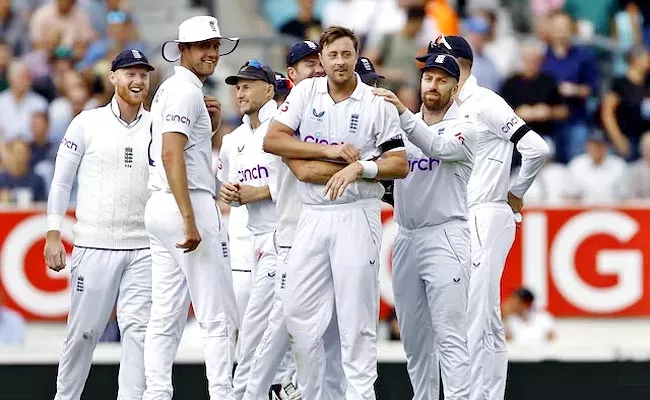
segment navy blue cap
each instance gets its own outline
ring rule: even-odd
[[[430,42],[427,50],[427,54],[416,57],[417,60],[423,62],[427,59],[429,54],[435,52],[437,48],[438,52],[442,51],[453,55],[454,57],[466,59],[473,63],[473,53],[470,45],[462,36],[441,36],[434,41]]]
[[[301,42],[297,43],[291,47],[287,54],[286,59],[286,65],[290,67],[305,57],[311,54],[320,53],[320,48],[318,44],[310,40],[306,40]]]
[[[119,69],[137,66],[142,66],[146,68],[150,71],[154,71],[154,67],[149,64],[148,60],[144,54],[140,51],[136,49],[128,49],[130,50],[125,50],[118,54],[112,62],[111,71],[115,71]]]
[[[460,68],[458,64],[452,55],[440,52],[438,53],[434,53],[429,55],[425,62],[424,66],[420,70],[423,72],[428,69],[432,68],[436,68],[444,71],[458,80],[460,76]]]
[[[366,57],[359,57],[357,63],[355,67],[355,72],[358,73],[364,83],[371,85],[377,80],[384,79],[384,76],[380,75],[376,72],[375,68],[371,61]]]
[[[288,94],[292,88],[293,84],[291,80],[287,78],[280,72],[274,72],[275,76],[275,89],[276,95],[280,96],[284,96]]]
[[[246,62],[240,69],[236,75],[228,76],[225,80],[226,84],[231,85],[236,85],[239,79],[257,80],[261,80],[267,83],[275,86],[276,82],[275,74],[269,66],[263,64],[257,60],[253,59]]]

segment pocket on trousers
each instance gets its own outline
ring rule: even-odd
[[[464,265],[470,263],[470,247],[471,245],[469,228],[461,227],[463,228],[453,227],[444,229],[444,234],[450,249],[458,263]]]
[[[73,250],[71,257],[71,261],[70,269],[71,275],[73,275],[81,264],[88,250],[87,248],[83,247],[74,247]]]
[[[381,237],[381,231],[375,232],[377,230],[373,229],[373,225],[369,211],[370,210],[362,209],[363,215],[366,225],[368,229],[368,232],[375,246],[379,246],[379,244],[381,240],[380,235]]]

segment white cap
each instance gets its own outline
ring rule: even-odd
[[[177,61],[180,57],[180,53],[177,46],[166,46],[171,43],[191,43],[200,42],[213,39],[222,39],[221,44],[220,55],[225,55],[234,51],[239,42],[239,38],[226,38],[222,36],[219,28],[217,18],[210,16],[196,16],[183,21],[178,28],[178,39],[165,42],[162,47],[162,54],[164,59],[170,62]]]

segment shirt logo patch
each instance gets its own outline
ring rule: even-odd
[[[77,146],[75,142],[67,139],[67,138],[64,137],[61,142],[61,146],[63,146],[67,148],[76,152],[77,150]]]
[[[445,59],[446,59],[446,55],[438,55],[435,60],[435,63],[440,63],[438,64],[444,63]]]
[[[313,108],[312,113],[312,119],[317,121],[322,122],[325,111],[318,113],[315,108]]]
[[[133,147],[125,147],[124,152],[124,164],[126,168],[132,168],[133,158]]]
[[[237,147],[238,153],[244,152],[243,151],[245,147],[245,145],[242,145],[240,148],[239,146]]]
[[[444,127],[440,128],[438,131],[438,135],[442,135],[444,133],[445,129]]]
[[[504,122],[504,123],[501,129],[503,133],[508,133],[519,121],[519,117],[515,115],[514,115],[510,117]]]
[[[359,125],[359,114],[352,114],[350,119],[349,128],[349,133],[353,134],[357,132]]]
[[[188,117],[175,114],[168,114],[165,116],[165,120],[169,122],[179,122],[185,125],[191,125],[191,121]]]
[[[217,29],[214,21],[210,20],[212,21],[209,21],[209,24],[210,28],[213,32],[217,32]]]

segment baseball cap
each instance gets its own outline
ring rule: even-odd
[[[384,76],[380,75],[376,72],[375,68],[371,61],[366,57],[359,57],[359,58],[355,67],[355,72],[358,73],[364,83],[369,84],[376,80],[380,79],[384,79]]]
[[[436,68],[444,71],[458,80],[460,76],[460,68],[458,64],[452,55],[440,52],[430,54],[426,60],[424,66],[419,69],[423,72],[428,69],[432,68]]]
[[[427,59],[429,54],[435,52],[437,47],[439,53],[441,51],[451,54],[455,57],[459,58],[463,58],[473,62],[473,53],[471,47],[467,41],[462,36],[447,36],[441,35],[434,41],[430,42],[427,50],[427,54],[416,57],[417,60],[423,62]]]
[[[240,69],[236,75],[228,76],[225,80],[226,84],[231,85],[236,85],[239,79],[260,80],[275,86],[276,82],[275,74],[271,68],[263,64],[257,60],[253,59],[246,62]]]
[[[274,72],[275,76],[275,92],[277,96],[283,97],[287,95],[293,87],[293,82],[289,79],[284,76],[281,72]]]
[[[170,62],[174,62],[180,60],[180,52],[177,46],[166,46],[171,43],[193,43],[200,42],[212,39],[221,39],[220,56],[226,55],[232,53],[240,42],[238,37],[227,38],[222,36],[219,28],[217,18],[210,16],[196,16],[183,21],[178,28],[178,39],[165,42],[162,47],[162,55],[164,59]]]
[[[293,65],[305,57],[311,54],[320,53],[320,46],[316,43],[309,40],[304,41],[300,42],[293,45],[288,52],[286,58],[286,65],[289,66]]]
[[[154,71],[154,67],[150,65],[147,58],[143,53],[136,49],[128,49],[130,50],[125,50],[118,54],[112,62],[111,67],[111,71],[115,71],[119,69],[124,68],[136,66],[143,66],[150,71]]]

